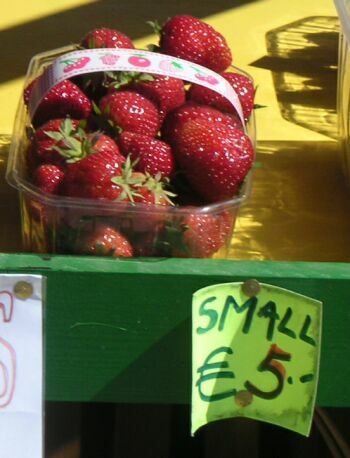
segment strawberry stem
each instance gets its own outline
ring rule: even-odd
[[[155,34],[160,34],[162,29],[162,27],[157,20],[153,20],[155,21],[146,21],[146,25],[147,23],[152,29]]]

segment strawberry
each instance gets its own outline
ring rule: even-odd
[[[52,194],[59,194],[60,188],[64,178],[64,170],[60,167],[56,165],[52,164],[42,164],[34,170],[33,178],[33,182],[42,192]]]
[[[168,177],[173,174],[175,167],[174,157],[170,146],[166,143],[160,140],[141,134],[125,131],[118,137],[118,142],[120,149],[124,156],[130,155],[130,156],[133,161],[137,161],[135,164],[135,170],[142,172],[147,172],[153,176],[159,173],[164,177]]]
[[[88,32],[81,41],[80,46],[83,48],[122,48],[133,49],[134,46],[130,38],[123,33],[117,30],[106,28],[97,28]],[[97,101],[106,94],[105,86],[110,82],[110,79],[116,72],[96,72],[78,76],[74,78],[74,81],[81,87],[83,91],[87,93],[91,99]],[[105,65],[112,65],[118,61],[120,57],[106,53],[100,56],[100,60]]]
[[[165,229],[165,237],[169,250],[168,254],[176,257],[205,258],[211,257],[228,242],[232,232],[232,227],[233,221],[232,216],[227,210],[219,214],[212,214],[190,213],[179,219],[169,222]]]
[[[203,258],[211,257],[222,245],[222,242],[218,225],[215,218],[211,215],[207,214],[207,215],[194,214],[188,216],[183,223],[185,229],[183,239],[187,252],[183,253],[180,249],[176,256],[181,257],[181,254],[185,254],[186,257]]]
[[[185,103],[185,90],[183,81],[179,79],[160,75],[154,75],[153,79],[146,81],[139,81],[132,84],[131,88],[149,99],[158,107],[160,115],[160,120],[162,121],[168,112],[180,106]]]
[[[175,194],[165,189],[167,184],[168,184],[168,180],[162,177],[160,173],[156,174],[155,176],[151,176],[147,171],[145,174],[139,173],[139,177],[143,176],[140,186],[137,188],[137,192],[134,198],[134,202],[137,203],[137,202],[153,206],[153,205],[166,206],[173,205],[171,197],[175,197]]]
[[[87,133],[83,130],[78,121],[67,118],[68,119],[57,119],[51,120],[46,123],[36,131],[33,142],[34,150],[38,159],[42,162],[63,165],[79,160],[90,154],[102,151],[108,151],[120,155],[119,148],[112,138],[99,132]]]
[[[156,256],[163,257],[165,253],[164,251],[163,242],[160,237],[164,226],[160,224],[156,224],[151,227],[149,231],[136,234],[132,239],[132,243],[134,251],[134,256],[143,257],[152,257]]]
[[[133,249],[127,238],[117,230],[107,225],[100,225],[89,234],[85,236],[79,244],[78,249],[79,254],[103,256],[122,257],[133,257]]]
[[[40,165],[40,161],[38,161],[38,158],[33,144],[31,141],[25,151],[25,165],[26,175],[30,177],[32,173],[35,168],[39,165]]]
[[[174,195],[171,192],[164,189],[164,181],[159,174],[153,178],[147,173],[135,172],[129,155],[126,160],[123,156],[106,150],[95,153],[67,166],[63,193],[68,196],[97,199],[130,202],[133,204],[137,202],[149,205],[171,205],[170,197]]]
[[[230,84],[236,92],[241,104],[244,117],[247,122],[254,107],[254,103],[255,89],[253,83],[250,78],[242,74],[231,72],[226,72],[221,74]],[[200,85],[192,84],[189,93],[190,100],[207,105],[213,106],[220,110],[235,113],[235,109],[227,99],[216,92],[210,89]]]
[[[132,205],[137,204],[142,204],[142,214],[136,215],[132,218],[130,217],[132,225],[132,234],[136,234],[154,231],[156,227],[158,232],[164,225],[167,217],[169,206],[173,206],[172,198],[177,195],[166,189],[169,182],[159,174],[153,177],[146,172],[145,174],[136,171],[133,175],[134,179],[139,179],[139,181],[136,185],[136,192],[133,193],[132,200]]]
[[[241,122],[235,114],[222,113],[214,108],[192,102],[188,102],[170,113],[165,120],[162,127],[162,134],[165,140],[172,144],[172,143],[176,141],[177,135],[185,123],[190,120],[201,119],[207,120],[209,122],[215,124],[222,124],[232,129],[242,128]]]
[[[220,249],[224,245],[231,233],[231,226],[227,226],[226,222],[221,219],[220,216],[215,216],[210,214],[204,215],[198,214],[188,215],[183,222],[183,224],[186,229],[183,236],[183,241],[189,253],[190,257],[199,258],[206,258],[210,257]],[[181,250],[177,255],[178,257],[181,253]]]
[[[126,48],[133,49],[134,45],[129,37],[123,33],[117,30],[106,28],[97,28],[88,32],[83,38],[80,43],[83,48]]]
[[[62,118],[69,116],[74,119],[85,119],[90,116],[92,109],[92,105],[90,100],[78,86],[69,80],[64,80],[49,90],[49,91],[42,99],[33,117],[32,122],[34,126],[39,126],[51,119],[58,118]],[[28,104],[29,99],[37,80],[37,78],[28,85],[24,91],[24,99],[26,104]]]
[[[108,150],[104,150],[87,156],[79,161],[67,165],[66,175],[62,192],[67,196],[108,200],[115,200],[120,196],[123,190],[121,186],[112,182],[111,179],[122,174],[122,165],[125,161],[124,157],[120,154]]]
[[[199,19],[188,15],[177,15],[169,19],[161,28],[161,32],[159,45],[161,53],[168,54],[172,56],[182,58],[207,67],[217,72],[221,72],[227,69],[232,63],[232,57],[231,52],[224,37],[212,27]]]
[[[115,141],[110,137],[100,132],[94,132],[86,135],[86,139],[83,142],[82,148],[84,152],[83,155],[84,157],[89,154],[107,152],[112,153],[121,158],[121,153],[119,148]]]
[[[137,241],[133,241],[134,254],[138,257],[149,257],[156,256],[156,250],[155,250],[153,245],[154,245],[155,238],[152,233],[153,232],[146,232],[141,235],[135,239]]]
[[[29,104],[30,97],[34,87],[35,86],[38,79],[38,77],[34,79],[24,88],[23,93],[23,100],[26,106],[27,105]]]
[[[107,118],[116,128],[146,135],[153,137],[157,134],[160,126],[160,122],[158,110],[153,103],[138,93],[129,91],[121,91],[108,94],[101,99],[99,106],[103,116]]]
[[[70,149],[75,141],[80,138],[79,125],[79,121],[67,118],[67,119],[60,118],[50,120],[36,130],[32,140],[32,155],[40,162],[55,164],[63,164],[65,161],[64,155],[60,154],[59,149]]]
[[[233,130],[226,126],[212,123],[202,119],[186,121],[178,134],[174,151],[175,156],[186,177],[193,188],[200,196],[208,202],[216,202],[233,198],[238,191],[241,184],[252,165],[254,155],[254,151],[249,137],[240,130]]]

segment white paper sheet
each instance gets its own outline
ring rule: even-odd
[[[0,275],[0,458],[43,458],[43,453],[44,434],[43,421],[43,290],[44,277],[36,275],[8,274],[10,275]]]

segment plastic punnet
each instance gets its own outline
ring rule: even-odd
[[[25,251],[58,254],[86,254],[82,249],[83,241],[102,226],[111,227],[123,234],[133,246],[134,256],[185,257],[207,257],[226,258],[228,252],[239,208],[246,199],[249,193],[251,177],[249,173],[242,186],[238,195],[228,200],[202,206],[170,206],[138,204],[69,197],[45,194],[32,184],[26,172],[26,152],[30,143],[27,132],[32,123],[22,97],[18,106],[14,127],[7,171],[7,181],[19,191],[21,213],[23,242]],[[220,243],[212,244],[208,237],[200,246],[186,245],[183,235],[188,229],[185,222],[197,218],[203,221],[210,220],[219,234]],[[75,50],[75,47],[65,47],[35,55],[29,65],[25,81],[25,87],[36,77],[43,74],[59,56]],[[247,131],[255,147],[255,121],[253,113],[246,127]],[[234,71],[244,73],[236,67]]]

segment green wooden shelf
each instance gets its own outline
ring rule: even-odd
[[[47,280],[47,306],[45,312],[46,354],[46,399],[60,401],[95,401],[169,403],[190,403],[191,343],[191,302],[193,292],[202,287],[217,283],[246,280],[252,278],[310,296],[324,302],[324,320],[320,378],[317,402],[320,406],[350,406],[350,368],[347,358],[350,348],[350,308],[349,304],[350,284],[350,265],[346,263],[330,263],[212,260],[166,259],[133,260],[59,256],[44,256],[29,254],[0,254],[0,273],[35,273],[44,275]]]

